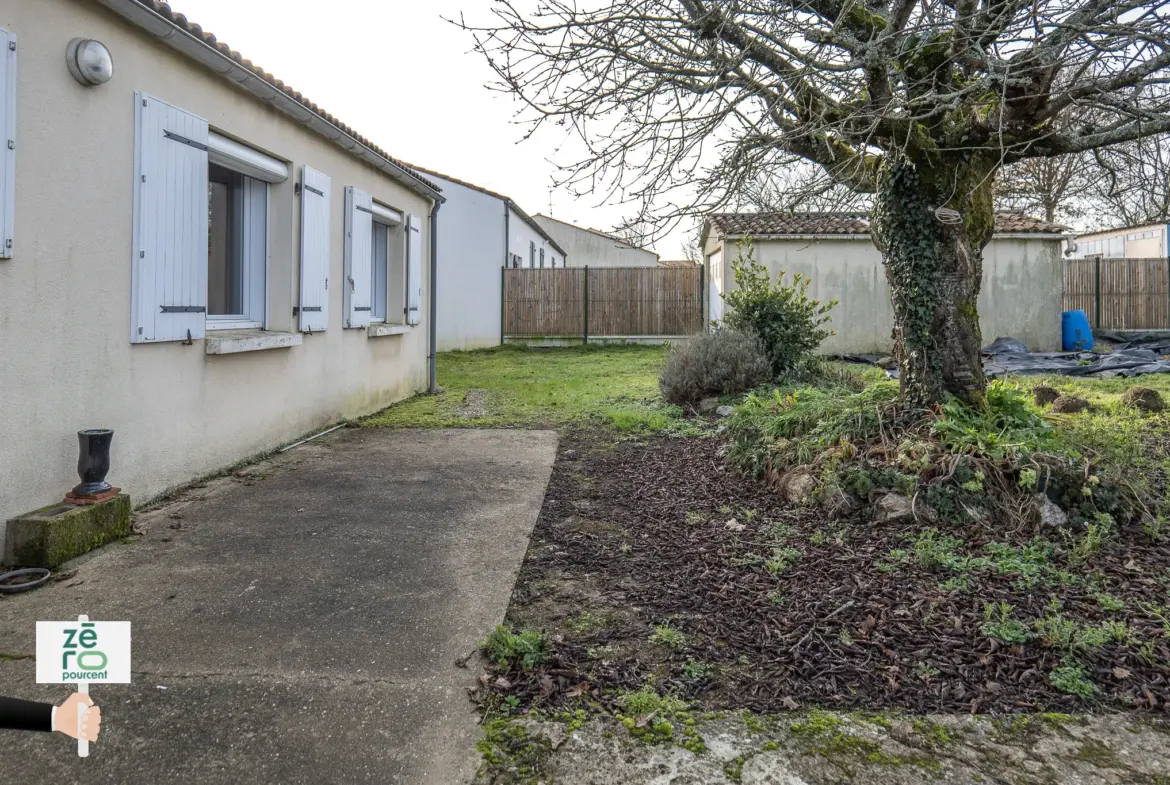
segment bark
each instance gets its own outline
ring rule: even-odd
[[[948,393],[973,406],[985,405],[985,381],[980,352],[982,343],[977,306],[982,277],[982,252],[995,227],[991,185],[994,168],[968,158],[936,160],[922,155],[917,162],[901,154],[890,155],[878,177],[873,226],[873,240],[883,255],[886,276],[890,286],[895,320],[894,338],[903,398],[909,405],[927,407],[942,401]],[[957,222],[949,223],[939,217],[937,207],[959,211]]]

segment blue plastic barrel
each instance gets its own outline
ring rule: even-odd
[[[1094,341],[1087,314],[1082,310],[1062,312],[1062,347],[1064,351],[1089,351],[1093,349]]]

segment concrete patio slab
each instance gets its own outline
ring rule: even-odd
[[[103,711],[103,731],[88,760],[79,760],[65,736],[0,731],[0,765],[6,780],[33,783],[383,783],[464,783],[477,766],[477,719],[465,692],[475,673],[455,666],[503,617],[554,460],[557,435],[544,431],[424,431],[349,429],[333,434],[199,488],[138,517],[145,536],[78,559],[76,576],[27,595],[0,600],[0,695],[60,702],[69,690],[35,682],[33,654],[36,620],[65,620],[84,612],[97,619],[133,622],[134,685],[95,686],[91,693]]]

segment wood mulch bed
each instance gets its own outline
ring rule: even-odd
[[[819,510],[793,509],[765,486],[726,467],[720,438],[693,437],[614,442],[605,433],[585,431],[564,438],[541,513],[508,613],[509,625],[543,628],[552,639],[553,658],[531,673],[495,668],[483,693],[509,693],[532,705],[560,705],[585,694],[611,703],[617,691],[636,690],[647,683],[711,710],[738,708],[774,712],[812,706],[834,709],[903,709],[918,712],[1083,711],[1096,705],[1164,713],[1170,700],[1170,630],[1144,609],[1170,607],[1170,537],[1155,546],[1137,526],[1124,526],[1086,566],[1073,569],[1060,549],[1050,557],[1053,570],[1067,571],[1064,581],[1043,580],[1029,588],[1018,575],[985,570],[962,573],[926,569],[909,560],[891,562],[891,549],[908,549],[927,524],[877,524],[861,519],[831,521]],[[1014,606],[1013,617],[1027,624],[1054,613],[1088,626],[1113,618],[1126,621],[1132,641],[1077,654],[1098,692],[1091,702],[1056,691],[1049,674],[1062,663],[1061,650],[1038,642],[1006,646],[983,633],[985,604],[1002,601]],[[992,541],[1020,547],[1037,533],[943,523],[937,527],[977,549]],[[940,584],[963,573],[971,583],[968,591],[943,591]],[[1124,610],[1105,612],[1097,598],[1103,591],[1125,603]],[[656,634],[660,624],[682,634]]]

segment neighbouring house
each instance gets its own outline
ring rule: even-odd
[[[1169,226],[1165,223],[1153,223],[1084,233],[1076,237],[1076,246],[1073,256],[1077,258],[1103,257],[1108,258],[1154,258],[1170,256],[1170,246],[1167,235]]]
[[[1,155],[0,370],[6,432],[0,443],[0,521],[58,499],[77,482],[77,429],[114,428],[111,480],[139,501],[348,417],[367,414],[428,388],[432,238],[442,197],[438,185],[395,159],[299,93],[161,3],[150,0],[39,0],[0,4],[0,123],[9,141]]]
[[[439,229],[438,245],[444,264],[439,265],[437,288],[437,342],[439,351],[475,349],[501,345],[502,268],[557,268],[566,266],[566,253],[548,232],[509,197],[459,179],[418,166],[411,167],[439,183],[446,200]]]
[[[774,275],[802,273],[810,279],[809,295],[823,302],[837,299],[840,303],[832,310],[830,327],[836,332],[821,345],[821,351],[830,354],[886,353],[892,349],[893,311],[881,255],[870,239],[868,219],[863,214],[814,212],[712,214],[705,220],[700,241],[706,259],[708,287],[708,317],[714,321],[723,317],[723,295],[735,284],[730,264],[738,255],[737,243],[749,237],[754,245],[756,258]],[[1059,350],[1061,343],[1062,279],[1062,253],[1069,236],[1066,227],[1015,214],[997,214],[995,236],[983,251],[983,281],[978,303],[983,335],[988,342],[999,336],[1015,337],[1035,350]]]
[[[536,214],[534,218],[566,251],[571,267],[619,267],[656,266],[659,262],[659,255],[653,251],[638,247],[611,234],[594,229],[580,227],[542,214]]]
[[[699,266],[700,263],[687,259],[682,260],[659,260],[658,265],[665,268],[678,268],[687,269]]]

